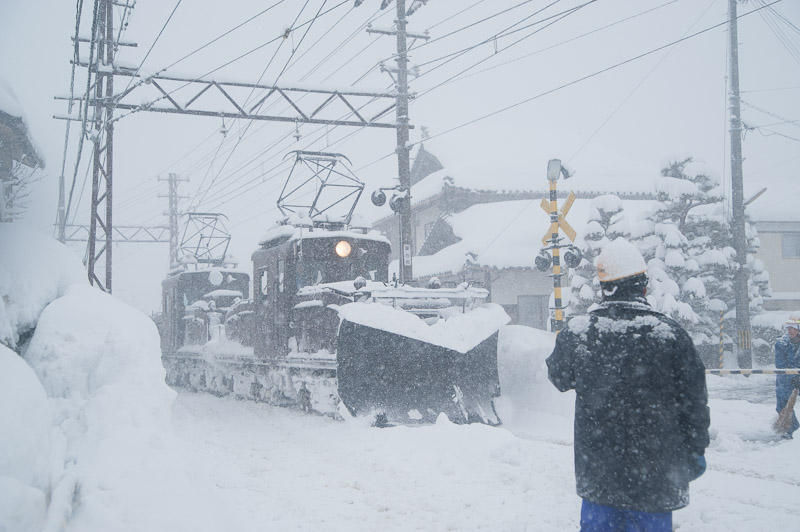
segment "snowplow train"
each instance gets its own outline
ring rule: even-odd
[[[432,422],[444,412],[453,422],[499,424],[492,400],[499,395],[497,348],[498,329],[510,320],[500,306],[486,303],[487,290],[466,284],[451,288],[407,286],[388,280],[390,246],[387,238],[372,230],[351,228],[341,223],[321,222],[302,217],[287,217],[268,232],[252,256],[252,276],[221,260],[196,261],[173,271],[163,283],[162,314],[158,319],[167,381],[170,386],[284,405],[333,416],[372,416],[380,423],[409,423]]]

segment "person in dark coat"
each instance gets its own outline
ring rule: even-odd
[[[786,333],[776,343],[774,348],[776,368],[780,369],[800,367],[800,317],[793,316],[786,323]],[[776,409],[779,414],[786,405],[792,392],[795,387],[800,388],[800,377],[791,375],[776,375],[776,396],[777,402]],[[792,438],[793,433],[800,427],[797,418],[793,411],[792,416],[792,424],[789,432],[782,435],[787,438]]]
[[[575,316],[557,337],[554,351],[547,360],[549,379],[561,392],[575,388],[574,453],[577,494],[582,497],[581,531],[642,530],[657,532],[672,530],[672,511],[686,506],[689,501],[688,485],[705,471],[704,452],[709,443],[708,427],[710,421],[704,367],[688,334],[676,321],[654,310],[645,298],[647,284],[646,265],[637,248],[622,238],[607,244],[596,261],[602,292],[602,301],[585,316]]]

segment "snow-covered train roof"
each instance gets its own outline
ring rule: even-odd
[[[300,226],[288,224],[280,224],[272,227],[259,240],[259,245],[263,246],[268,243],[279,239],[284,239],[289,241],[294,240],[321,238],[347,238],[365,240],[370,240],[390,244],[389,240],[380,232],[375,230],[348,228],[336,230],[331,230],[319,227]]]
[[[485,299],[488,295],[488,291],[483,288],[465,285],[452,288],[439,288],[435,289],[400,285],[396,287],[391,283],[386,283],[375,281],[366,281],[364,288],[356,289],[353,281],[344,281],[325,283],[303,287],[298,290],[298,296],[315,296],[325,292],[338,292],[344,294],[351,295],[357,292],[369,292],[372,297],[382,299],[406,299],[429,298],[434,297],[452,299]]]

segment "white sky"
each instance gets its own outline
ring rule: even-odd
[[[721,28],[464,128],[435,137],[425,144],[449,167],[480,175],[495,186],[507,179],[513,189],[529,178],[529,188],[542,188],[547,159],[559,157],[578,173],[580,185],[617,183],[620,190],[635,188],[654,177],[668,159],[692,155],[718,177],[728,176],[726,107],[727,31]],[[599,0],[502,52],[503,47],[528,34],[533,27],[503,39],[482,46],[412,82],[412,90],[420,93],[485,57],[469,78],[440,87],[411,105],[411,122],[437,135],[457,125],[581,77],[727,19],[726,0]],[[275,201],[288,166],[276,166],[289,149],[327,149],[317,126],[301,126],[301,142],[294,142],[292,124],[255,122],[223,168],[243,124],[232,124],[223,144],[220,119],[137,113],[117,122],[115,152],[115,222],[119,224],[164,224],[166,185],[155,180],[172,170],[191,180],[182,186],[182,193],[193,196],[201,182],[216,182],[199,208],[228,213],[234,235],[233,249],[245,266],[260,234],[276,218]],[[16,93],[47,162],[45,179],[38,185],[30,219],[45,228],[54,221],[65,124],[50,117],[66,113],[66,104],[51,97],[68,93],[72,34],[75,19],[74,2],[3,0],[0,19],[0,74]],[[360,32],[339,50],[338,45],[378,10],[379,0],[368,0],[354,10],[350,1],[316,21],[293,57],[308,52],[287,69],[279,81],[348,87],[380,60],[391,56],[395,41]],[[739,20],[741,88],[744,100],[788,120],[800,120],[800,32],[785,24],[779,25],[798,51],[796,60],[757,12]],[[262,0],[183,0],[143,67],[146,73],[163,67],[270,5]],[[769,192],[758,201],[763,208],[797,212],[800,142],[762,130],[747,133],[744,145],[746,194],[767,185]],[[177,72],[200,75],[283,32],[297,15],[306,0],[285,0],[281,5],[173,68]],[[166,269],[167,245],[115,246],[115,284],[117,294],[146,310],[158,306],[159,281]],[[342,142],[335,142],[355,130],[336,127],[328,132],[329,149],[348,154],[368,190],[391,184],[397,170],[394,156],[369,164],[394,150],[393,130],[361,130]],[[517,0],[487,0],[457,16],[452,16],[478,0],[432,0],[411,18],[410,29],[438,37],[521,2]],[[413,66],[481,41],[547,5],[536,0],[410,53]],[[174,6],[174,0],[138,0],[123,39],[140,43],[139,48],[121,48],[119,62],[138,64]],[[276,42],[209,76],[255,82],[276,49]],[[744,122],[800,139],[798,124],[769,125],[782,121],[743,105]],[[284,42],[263,80],[273,82],[306,29],[297,30]],[[507,65],[501,64],[655,7],[654,11]],[[387,75],[374,68],[355,86],[376,89],[389,85]],[[773,7],[800,27],[800,2],[783,0]],[[563,0],[529,20],[533,21],[580,4],[577,0]],[[309,0],[299,20],[311,19],[324,0]],[[77,212],[77,223],[88,220],[88,185]],[[71,181],[77,128],[73,128],[66,175]],[[85,1],[82,34],[88,35],[92,1]],[[387,27],[394,17],[392,6],[374,24]],[[134,101],[146,101],[153,93],[146,86],[133,95]],[[752,0],[739,4],[740,14],[761,5]],[[85,169],[82,165],[76,189],[80,190]],[[76,87],[86,84],[79,72]],[[333,57],[315,66],[333,50]],[[221,144],[213,166],[208,164]],[[339,2],[327,0],[325,10]]]

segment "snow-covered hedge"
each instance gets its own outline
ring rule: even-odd
[[[0,223],[0,342],[15,350],[20,337],[33,329],[40,314],[47,304],[64,294],[69,285],[85,283],[85,273],[79,260],[68,248],[50,238],[19,224]]]

